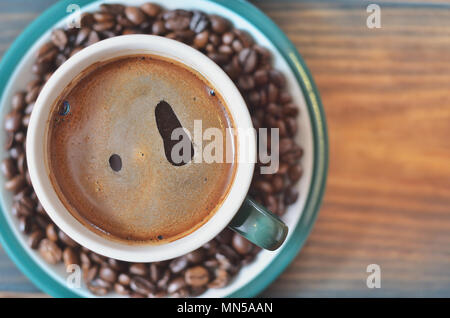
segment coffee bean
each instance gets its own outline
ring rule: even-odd
[[[196,287],[203,286],[207,284],[209,280],[209,274],[207,270],[207,269],[202,266],[196,266],[190,268],[186,270],[185,275],[185,280],[188,285]]]
[[[173,31],[178,31],[183,30],[188,28],[190,23],[190,18],[186,16],[180,15],[176,15],[171,18],[167,20],[166,19],[165,25],[164,23],[166,29]]]
[[[130,282],[130,286],[131,290],[135,292],[143,295],[147,295],[154,292],[155,290],[155,286],[148,280],[140,276],[137,276],[132,278]]]
[[[27,183],[24,175],[20,174],[15,176],[9,180],[5,182],[5,189],[14,193],[17,193],[26,186]]]
[[[93,14],[93,16],[95,21],[100,23],[107,22],[111,22],[115,20],[115,16],[111,13],[104,11],[106,12],[97,12]]]
[[[298,181],[301,177],[303,173],[303,170],[301,166],[297,164],[295,164],[290,167],[288,171],[288,176],[292,183],[294,183]]]
[[[100,270],[99,275],[102,279],[108,282],[113,283],[115,282],[117,278],[117,274],[116,271],[109,267],[102,267]]]
[[[119,14],[123,12],[125,8],[125,6],[120,4],[102,4],[101,3],[100,8],[102,12],[107,12],[111,13],[115,15]]]
[[[51,36],[51,40],[53,44],[61,50],[67,45],[68,39],[68,38],[64,30],[60,29],[56,29],[52,31]]]
[[[173,259],[170,263],[169,266],[169,267],[173,274],[174,272],[175,274],[180,272],[186,268],[188,264],[187,258],[184,256]]]
[[[40,241],[39,246],[39,252],[43,259],[46,261],[51,264],[55,264],[59,262],[62,258],[62,254],[61,250],[54,242],[44,238]]]
[[[212,30],[216,33],[221,34],[225,33],[230,27],[230,22],[224,18],[220,16],[216,15],[210,15],[209,18],[211,25]]]
[[[1,170],[6,179],[9,180],[13,178],[17,173],[16,162],[11,158],[6,158],[2,160],[1,165]]]
[[[194,39],[194,47],[198,49],[201,49],[205,47],[208,42],[209,36],[209,31],[207,30],[197,34]]]
[[[78,265],[80,264],[79,255],[73,248],[67,247],[66,247],[63,252],[63,260],[66,267],[66,268],[70,265],[75,264],[73,265]]]
[[[287,188],[289,189],[285,192],[285,196],[284,203],[288,205],[292,204],[297,201],[299,195],[297,191],[293,188]]]
[[[98,33],[95,31],[91,31],[88,38],[87,42],[84,44],[87,46],[91,45],[99,41],[100,39]]]
[[[123,285],[126,286],[128,286],[129,285],[131,280],[130,276],[124,273],[120,273],[122,274],[119,274],[118,278],[118,282]]]
[[[91,27],[94,22],[95,22],[94,18],[92,14],[88,12],[83,12],[80,17],[80,26],[83,27]]]
[[[152,34],[157,35],[164,35],[167,31],[167,29],[166,29],[163,21],[157,21],[153,24],[152,29]]]
[[[91,29],[86,27],[85,28],[81,28],[77,35],[75,42],[75,45],[78,46],[83,44],[88,38],[91,32]]]
[[[144,3],[140,8],[144,13],[150,17],[154,18],[155,17],[161,12],[161,8],[159,5],[152,3]]]
[[[28,246],[33,249],[37,249],[39,245],[39,244],[44,237],[43,231],[37,230],[33,232],[32,232],[30,236],[28,238]]]
[[[166,288],[169,281],[171,277],[171,273],[169,269],[166,269],[163,274],[163,275],[159,280],[157,284],[158,288],[163,289],[165,289]]]
[[[168,283],[167,292],[170,294],[172,294],[185,287],[186,287],[186,282],[184,278],[180,276],[170,281],[169,285]]]
[[[96,279],[91,281],[87,284],[87,288],[94,294],[100,296],[104,296],[109,292],[108,287],[103,286],[105,285],[103,281],[99,279]]]
[[[250,48],[245,48],[239,52],[239,62],[242,68],[245,73],[250,73],[254,71],[258,63],[258,56],[255,50],[254,50]]]
[[[235,34],[232,32],[227,32],[222,35],[222,43],[225,45],[230,46],[235,38]]]
[[[58,240],[58,236],[56,227],[53,223],[49,223],[46,229],[46,237],[50,240],[54,242],[57,242]]]
[[[196,33],[199,33],[204,31],[209,25],[209,20],[206,15],[202,12],[198,11],[194,11],[194,13],[190,22],[189,28]]]
[[[254,42],[252,36],[247,32],[243,30],[238,29],[234,29],[233,31],[243,47],[246,48],[247,48],[253,45]]]
[[[197,264],[202,262],[205,258],[205,254],[204,249],[200,248],[191,252],[186,255],[186,259],[187,259],[189,263],[193,264]]]
[[[214,289],[218,288],[222,288],[226,286],[228,283],[230,279],[229,275],[227,271],[223,269],[217,269],[215,272],[215,277],[207,286],[210,288],[214,288]]]
[[[138,25],[143,23],[146,19],[146,17],[144,13],[140,8],[134,7],[126,7],[125,10],[125,14],[129,21],[130,20],[134,25]]]
[[[94,265],[90,267],[88,267],[83,269],[83,277],[85,282],[88,283],[94,280],[97,275],[99,270],[99,266],[98,265]]]
[[[102,32],[113,28],[115,25],[115,21],[106,21],[104,22],[98,22],[93,25],[93,29],[98,32]]]
[[[21,116],[18,112],[14,111],[12,112],[11,112],[5,116],[4,125],[4,129],[9,132],[14,132],[18,131],[21,127],[21,120],[22,120]]]
[[[142,263],[132,263],[134,264],[130,265],[129,270],[131,274],[143,276],[147,276],[148,272],[148,268],[146,264]]]
[[[111,258],[108,258],[108,265],[113,269],[116,271],[121,272],[126,270],[127,268],[127,266],[125,262]]]
[[[17,112],[21,112],[26,105],[25,100],[25,92],[20,91],[16,93],[15,93],[12,98],[11,101],[12,109]]]
[[[31,222],[29,217],[25,216],[21,216],[20,218],[19,216],[19,230],[23,233],[27,234],[30,232],[32,225],[31,227]]]
[[[65,233],[61,230],[58,231],[58,236],[59,240],[68,246],[73,247],[78,247],[78,243],[77,243],[73,240]]]
[[[237,252],[242,255],[246,255],[246,254],[250,253],[253,247],[253,244],[251,243],[246,239],[242,236],[236,233],[234,233],[232,240],[232,246],[235,250]]]
[[[126,296],[130,294],[130,290],[122,284],[116,283],[114,285],[114,290],[117,294]]]

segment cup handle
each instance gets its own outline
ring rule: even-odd
[[[273,251],[280,247],[286,238],[288,231],[288,227],[278,217],[262,206],[247,196],[241,207],[228,226],[233,230],[243,236],[248,240],[262,248]]]

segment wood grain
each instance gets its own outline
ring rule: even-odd
[[[450,4],[427,1],[377,1],[382,11],[382,28],[369,30],[366,25],[368,1],[288,1],[262,0],[253,2],[277,23],[294,43],[310,68],[320,92],[327,116],[330,142],[330,164],[327,190],[319,217],[311,235],[302,251],[284,273],[261,295],[267,297],[390,297],[425,296],[450,297]],[[31,19],[54,1],[0,1],[0,55]],[[381,289],[367,289],[366,284],[366,266],[373,263],[380,264],[382,273]],[[27,280],[17,273],[16,285],[6,284],[0,277],[0,290],[15,291],[38,291],[23,288]],[[13,264],[6,265],[6,257],[2,254],[0,272],[14,272]],[[5,8],[14,13],[11,17]]]
[[[380,2],[382,28],[369,30],[366,26],[366,3],[350,1],[312,1],[290,2],[258,1],[257,5],[264,11],[284,30],[306,60],[320,91],[327,117],[330,141],[330,160],[328,184],[323,206],[314,229],[303,250],[283,275],[265,292],[264,296],[340,296],[450,296],[450,5],[419,3],[413,4]],[[366,266],[371,263],[380,264],[382,274],[381,289],[375,290],[366,288]]]

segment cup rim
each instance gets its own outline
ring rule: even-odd
[[[55,100],[74,77],[89,66],[96,62],[108,60],[115,57],[136,54],[152,54],[175,60],[198,72],[207,79],[222,96],[233,120],[235,128],[253,128],[251,118],[245,102],[235,85],[224,71],[204,54],[183,43],[163,37],[152,35],[123,35],[101,41],[88,47],[74,55],[58,68],[44,86],[35,104],[28,128],[28,135],[26,143],[27,153],[27,161],[30,177],[37,196],[49,216],[61,230],[78,243],[101,255],[130,262],[152,262],[175,258],[194,250],[211,240],[225,228],[239,209],[249,189],[253,174],[254,162],[241,162],[240,157],[246,152],[251,159],[256,158],[256,141],[253,130],[250,138],[237,137],[237,165],[234,178],[226,196],[217,210],[207,221],[194,231],[174,241],[157,245],[130,245],[106,239],[80,223],[65,207],[54,190],[46,169],[44,143],[50,108]]]

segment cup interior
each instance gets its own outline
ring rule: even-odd
[[[159,261],[176,257],[196,249],[213,238],[224,229],[238,210],[246,195],[251,182],[256,154],[256,143],[250,116],[243,98],[231,80],[219,67],[203,54],[188,46],[179,42],[161,37],[149,35],[125,35],[102,41],[87,48],[76,54],[63,64],[52,76],[43,88],[35,104],[28,129],[27,146],[29,172],[37,196],[50,217],[63,231],[80,244],[102,255],[130,262],[146,262]],[[75,219],[65,207],[54,190],[47,172],[45,141],[49,114],[54,103],[64,89],[84,70],[95,63],[125,56],[139,54],[151,54],[176,61],[196,71],[208,81],[221,95],[231,115],[235,128],[253,132],[253,134],[244,138],[238,133],[235,148],[237,159],[234,178],[227,195],[210,219],[190,234],[171,242],[158,245],[131,245],[109,240],[93,232]]]

